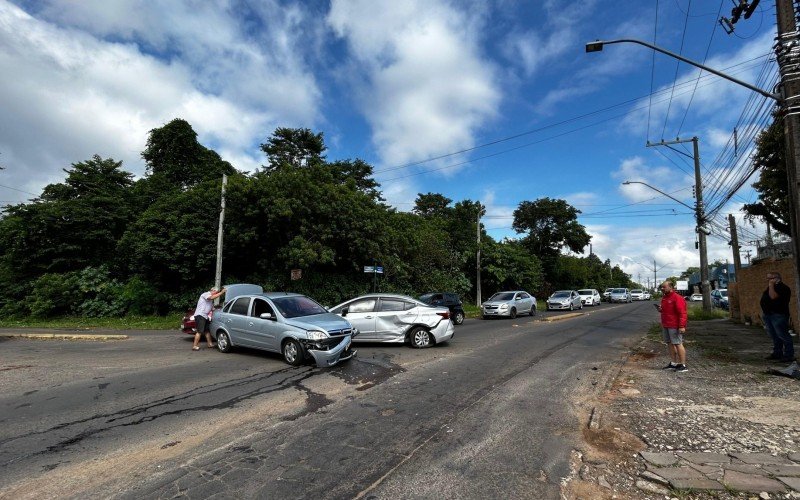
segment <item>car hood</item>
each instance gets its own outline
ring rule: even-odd
[[[348,329],[352,328],[350,322],[338,315],[330,313],[321,314],[285,319],[285,323],[289,325],[308,330],[321,329],[327,331]]]
[[[487,305],[496,305],[511,304],[515,301],[487,301],[486,303],[485,301],[482,305],[486,306]]]

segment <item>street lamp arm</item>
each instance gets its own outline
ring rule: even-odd
[[[784,100],[780,95],[766,91],[748,83],[692,60],[670,51],[644,41],[636,39],[614,39],[614,40],[590,42],[586,44],[586,52],[594,52],[601,51],[604,45],[608,44],[625,43],[633,43],[645,46],[651,49],[682,61],[693,66],[700,68],[708,72],[747,88],[764,96],[773,99],[782,104]]]
[[[641,184],[663,195],[684,206],[694,211],[695,211],[695,207],[690,206],[685,203],[662,191],[644,182],[638,181],[626,181],[621,184],[625,185],[636,184]]]

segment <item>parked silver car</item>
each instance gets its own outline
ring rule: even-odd
[[[489,317],[502,316],[506,316],[514,318],[519,314],[527,313],[532,316],[536,314],[536,298],[524,291],[504,291],[495,294],[482,304],[481,309],[483,320]]]
[[[615,303],[621,303],[623,302],[628,303],[632,302],[632,298],[629,289],[625,288],[615,288],[611,290],[610,297],[610,302]]]
[[[331,308],[331,312],[347,319],[359,332],[356,341],[363,342],[408,343],[413,347],[422,348],[445,342],[452,338],[455,330],[447,307],[431,306],[411,297],[392,294],[371,294],[352,299]]]
[[[574,290],[561,290],[555,292],[548,298],[546,303],[548,312],[550,310],[566,310],[583,309],[583,302],[579,293]]]
[[[582,302],[586,306],[595,306],[600,304],[602,299],[600,294],[598,290],[594,289],[583,289],[578,291],[578,293],[581,297]]]
[[[319,367],[332,366],[355,356],[357,351],[350,349],[354,331],[352,325],[340,316],[330,313],[312,299],[300,294],[277,292],[264,293],[259,285],[226,285],[226,302],[222,309],[215,312],[210,327],[212,333],[216,338],[219,351],[226,353],[237,347],[245,347],[281,353],[286,363],[296,366],[302,364],[310,356]]]

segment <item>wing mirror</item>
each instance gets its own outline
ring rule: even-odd
[[[273,315],[270,313],[262,313],[259,317],[262,319],[269,320],[273,320],[275,319]]]

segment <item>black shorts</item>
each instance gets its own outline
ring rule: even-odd
[[[196,331],[201,334],[206,333],[210,333],[210,321],[204,317],[200,315],[195,316],[196,327]]]

